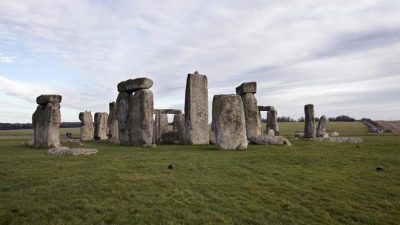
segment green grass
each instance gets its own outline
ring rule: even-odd
[[[19,139],[0,139],[0,224],[398,224],[400,214],[400,135],[378,135],[366,134],[365,128],[358,123],[331,123],[330,128],[339,131],[340,135],[362,136],[365,142],[361,145],[320,143],[292,139],[293,147],[251,145],[246,151],[219,151],[213,146],[189,146],[165,145],[152,149],[111,145],[104,142],[85,143],[86,147],[95,147],[100,150],[97,155],[73,157],[56,157],[47,155],[45,149],[34,149],[22,145]],[[301,123],[280,123],[282,133],[289,134],[301,129]],[[375,169],[379,165],[385,169],[379,172]],[[175,167],[171,170],[166,168],[171,164]]]

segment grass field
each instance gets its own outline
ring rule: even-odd
[[[310,141],[291,139],[292,147],[250,145],[247,151],[219,151],[213,146],[192,146],[162,145],[152,149],[110,145],[104,142],[91,142],[84,145],[100,149],[97,155],[73,157],[56,157],[47,155],[46,150],[27,147],[22,145],[23,140],[31,135],[31,131],[0,131],[0,197],[0,224],[400,224],[400,136],[393,134],[383,135],[369,134],[361,123],[330,123],[330,130],[335,130],[344,136],[362,136],[365,142],[359,146],[350,144],[315,143]],[[302,131],[303,123],[280,123],[282,133],[290,138],[295,131]],[[79,129],[69,129],[75,137],[79,135]],[[384,171],[376,171],[376,166],[384,166]],[[171,163],[174,169],[166,169]]]

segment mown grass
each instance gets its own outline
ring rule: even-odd
[[[330,126],[342,134],[357,136],[363,135],[364,143],[360,145],[321,143],[292,139],[293,147],[250,145],[247,151],[219,151],[213,146],[192,146],[162,145],[152,149],[111,145],[104,142],[85,143],[85,147],[95,147],[100,150],[97,155],[73,157],[56,157],[47,155],[45,149],[35,149],[21,145],[21,139],[0,139],[0,224],[398,224],[400,216],[400,136],[394,135],[386,136],[365,134],[365,128],[356,123],[334,124]],[[298,124],[281,124],[281,131],[286,134],[292,133],[298,129]],[[376,171],[376,166],[384,166],[384,171]],[[172,164],[173,169],[166,168]]]

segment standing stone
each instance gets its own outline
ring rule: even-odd
[[[261,125],[260,116],[257,104],[257,101],[253,93],[245,93],[241,95],[241,97],[243,102],[245,117],[247,138],[249,138],[253,136],[257,136],[261,134]]]
[[[268,111],[267,116],[267,123],[266,128],[267,126],[267,131],[272,130],[274,131],[274,135],[275,135],[279,136],[280,132],[279,131],[279,127],[277,119],[277,112],[273,107]]]
[[[32,116],[32,121],[34,136],[34,147],[41,147],[52,148],[61,146],[60,142],[59,127],[61,123],[60,104],[62,97],[59,95],[42,95],[36,98],[37,105],[39,104],[36,110]]]
[[[91,112],[87,112],[87,111],[85,112],[80,112],[79,115],[79,120],[80,120],[82,125],[80,131],[80,140],[83,141],[92,141],[94,138],[94,133],[93,118]]]
[[[168,115],[164,113],[156,113],[155,118],[154,126],[153,139],[153,143],[159,144],[164,142],[163,141],[162,138],[164,134],[168,132]]]
[[[209,144],[208,123],[208,87],[207,76],[201,75],[197,71],[193,74],[188,74],[187,79],[185,99],[185,119],[186,141],[187,144],[197,145],[198,144]]]
[[[213,130],[215,134],[215,138],[216,144],[219,149],[232,150],[236,150],[247,149],[248,141],[247,142],[246,129],[245,118],[243,105],[241,97],[233,94],[234,95],[215,95],[213,99],[212,110],[212,121]]]
[[[120,144],[125,145],[129,145],[130,143],[129,132],[130,132],[129,125],[129,99],[131,98],[132,94],[133,93],[129,93],[125,92],[125,88],[124,86],[125,82],[120,82],[118,85],[118,89],[119,93],[116,101],[117,107],[117,112],[116,112],[118,123],[119,135],[119,140]]]
[[[141,89],[136,91],[134,95],[129,99],[129,113],[130,139],[132,145],[141,146],[147,147],[152,146],[153,140],[153,123],[154,125],[153,116],[153,111],[154,107],[153,98],[153,94],[151,90],[147,89]]]
[[[94,139],[99,140],[107,140],[107,126],[108,114],[104,112],[103,113],[97,112],[94,117],[94,128],[95,126],[94,133]]]
[[[328,120],[325,115],[324,115],[320,117],[318,124],[316,136],[319,137],[323,137],[327,135],[327,130]]]
[[[118,144],[119,142],[119,133],[117,115],[117,106],[116,102],[112,102],[110,103],[109,104],[109,114],[107,124],[107,134],[109,142],[112,143]]]
[[[304,137],[307,138],[311,138],[315,137],[316,133],[315,132],[315,124],[314,111],[314,107],[312,104],[308,104],[304,106],[305,116],[305,122]]]
[[[183,114],[176,114],[174,115],[173,124],[173,128],[176,133],[176,138],[179,144],[185,144],[185,115]]]

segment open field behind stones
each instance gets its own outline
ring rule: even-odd
[[[290,139],[296,131],[302,131],[304,123],[280,123],[282,135],[288,137],[294,146],[262,146],[250,145],[246,151],[229,151],[217,150],[215,146],[194,146],[160,145],[152,150],[138,147],[110,145],[104,141],[85,143],[84,147],[94,147],[100,151],[97,155],[73,157],[56,157],[47,155],[47,149],[35,149],[22,145],[23,140],[31,140],[32,130],[0,131],[0,224],[397,224],[400,217],[400,136],[396,134],[367,134],[365,126],[360,123],[329,123],[328,131],[338,131],[341,136],[361,136],[365,142],[359,145],[349,144],[316,143],[311,141]],[[73,137],[79,138],[79,127],[60,130],[62,139],[66,132],[72,132]],[[384,171],[377,171],[376,166],[382,166]],[[170,164],[174,169],[167,169]]]

